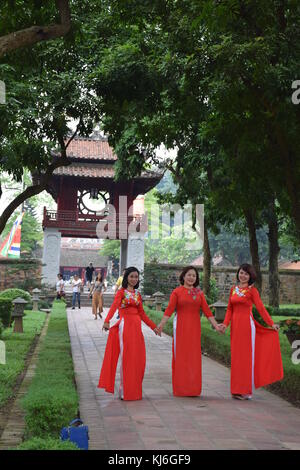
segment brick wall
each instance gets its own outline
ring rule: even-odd
[[[287,304],[300,304],[300,271],[285,269],[279,271],[280,277],[280,303]],[[218,300],[228,301],[230,289],[236,282],[236,273],[238,268],[220,267],[212,267],[212,275],[216,280],[219,293]],[[159,264],[154,265],[159,268],[160,272],[163,272],[165,277],[167,278],[168,293],[170,293],[173,289],[179,285],[179,276],[183,268],[181,265],[172,265]],[[263,284],[262,293],[262,299],[265,304],[268,304],[269,286],[267,269],[262,269]],[[145,285],[147,282],[147,267],[154,266],[149,264],[145,264]],[[203,271],[202,267],[195,266],[200,274]]]
[[[35,283],[33,284],[37,286],[41,284],[41,278],[42,274],[41,272],[42,264],[40,260],[34,259],[25,259],[17,260],[6,258],[0,259],[0,291],[4,290],[8,288],[21,288],[26,283],[30,284]]]

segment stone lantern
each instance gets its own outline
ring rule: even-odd
[[[12,320],[14,320],[14,328],[13,332],[18,333],[23,333],[23,319],[25,306],[28,302],[22,298],[19,297],[12,301],[14,305],[14,310],[12,314]]]
[[[33,295],[32,299],[33,301],[33,309],[34,311],[38,311],[38,307],[39,295],[41,291],[40,289],[36,288],[32,290]]]
[[[144,295],[143,299],[146,306],[148,306],[152,305],[152,300],[150,295]]]
[[[157,311],[161,311],[162,304],[164,300],[165,296],[164,294],[160,292],[157,292],[153,294],[153,296],[156,308]]]
[[[227,307],[227,303],[226,303],[222,301],[218,301],[210,306],[215,309],[215,319],[216,321],[221,323],[223,322],[225,318],[225,314]]]

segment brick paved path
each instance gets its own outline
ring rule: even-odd
[[[242,401],[233,400],[230,395],[230,370],[203,355],[203,391],[201,397],[173,397],[171,382],[171,338],[165,335],[159,338],[147,327],[143,326],[147,355],[147,363],[143,387],[143,400],[132,402],[118,400],[119,372],[118,368],[115,392],[115,396],[97,388],[98,380],[107,338],[107,334],[101,331],[102,320],[95,321],[89,306],[78,310],[68,309],[68,318],[77,385],[80,398],[80,416],[89,427],[90,435],[90,449],[212,449],[300,449],[300,409],[294,407],[284,400],[262,389],[255,391],[253,401]]]

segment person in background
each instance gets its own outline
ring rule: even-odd
[[[95,320],[97,320],[97,313],[101,319],[102,318],[103,306],[103,296],[102,291],[106,291],[106,288],[102,279],[102,274],[98,273],[93,286],[90,292],[89,297],[93,296],[92,297],[92,312],[95,316]],[[99,311],[99,313],[96,312]]]
[[[58,279],[56,285],[56,290],[57,294],[56,299],[60,299],[65,296],[64,287],[64,283],[63,276],[59,273],[57,276]]]
[[[122,289],[122,284],[123,280],[126,270],[127,269],[123,269],[122,275],[120,276],[119,277],[116,282],[114,289],[115,293],[117,293],[117,292],[121,287]],[[120,318],[118,310],[117,309],[117,314],[116,318],[118,319]]]
[[[114,291],[116,292],[122,287],[122,283],[124,275],[126,271],[126,269],[123,269],[122,275],[118,278],[114,287]]]
[[[86,271],[86,276],[88,291],[90,291],[91,285],[93,278],[93,274],[95,270],[95,268],[93,266],[92,262],[90,262],[88,267],[87,267],[85,271]]]
[[[78,275],[76,273],[72,282],[73,293],[72,302],[72,309],[75,309],[76,299],[77,298],[78,303],[78,307],[80,310],[80,288],[82,284],[82,282]]]

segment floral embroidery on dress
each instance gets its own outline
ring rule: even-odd
[[[131,306],[135,306],[139,305],[140,301],[140,296],[138,291],[136,290],[135,290],[132,292],[131,292],[126,289],[124,291],[124,297],[121,302],[121,308],[124,308],[131,305]]]
[[[199,293],[200,295],[202,291],[201,290],[199,287],[194,287],[190,289],[188,289],[188,294],[191,295],[192,295],[193,300],[196,300],[197,297]]]
[[[245,297],[247,292],[248,292],[251,287],[252,286],[249,286],[245,288],[240,288],[237,286],[235,286],[233,291],[232,294],[232,298],[234,295],[238,295],[240,297]]]

